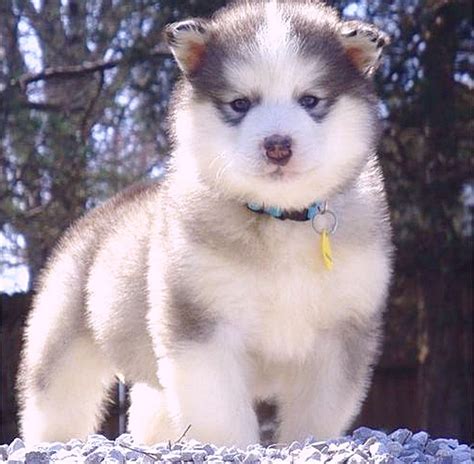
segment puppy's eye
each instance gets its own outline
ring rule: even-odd
[[[320,100],[320,99],[312,95],[305,95],[300,98],[299,97],[298,103],[304,108],[309,110],[315,108],[318,104]]]
[[[231,106],[232,110],[238,113],[247,113],[251,106],[251,103],[249,99],[245,98],[238,98],[240,99],[236,99],[230,103],[230,108]]]

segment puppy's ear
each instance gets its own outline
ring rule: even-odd
[[[207,42],[209,38],[209,33],[206,21],[201,19],[192,19],[170,24],[165,29],[165,34],[167,42],[179,66],[185,75],[191,75],[197,71],[205,55]]]
[[[340,38],[347,55],[354,65],[365,75],[371,76],[379,66],[381,56],[383,48],[390,43],[389,36],[372,25],[358,21],[348,21],[342,23],[340,31]]]

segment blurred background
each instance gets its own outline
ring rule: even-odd
[[[0,443],[9,442],[17,434],[14,383],[21,344],[22,328],[31,298],[31,288],[54,243],[71,222],[86,211],[134,181],[163,175],[163,165],[168,155],[165,117],[170,92],[177,70],[161,39],[164,24],[193,15],[207,15],[226,2],[190,0],[0,0],[0,222],[1,364]],[[397,249],[396,272],[387,314],[384,352],[376,370],[370,394],[357,423],[389,431],[397,427],[426,430],[436,437],[447,436],[473,443],[472,326],[472,250],[474,199],[474,181],[471,152],[473,145],[473,57],[472,2],[457,0],[427,0],[357,1],[328,1],[348,17],[356,17],[375,23],[393,37],[376,80],[381,99],[380,111],[385,124],[380,154],[386,180]],[[111,404],[110,415],[102,430],[111,437],[118,432],[125,402]]]

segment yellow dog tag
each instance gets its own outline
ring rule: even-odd
[[[321,250],[323,259],[325,266],[329,271],[333,268],[333,264],[332,253],[330,242],[329,235],[327,230],[323,230],[321,234]]]

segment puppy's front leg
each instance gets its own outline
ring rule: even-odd
[[[358,412],[367,392],[373,364],[377,356],[379,341],[379,320],[374,320],[359,324],[352,322],[341,323],[341,327],[321,333],[313,356],[304,363],[292,365],[287,374],[286,392],[281,396],[280,414],[279,441],[286,442],[304,439],[311,434],[319,440],[334,438],[344,433]]]
[[[187,426],[191,426],[188,436],[203,442],[209,442],[220,445],[234,445],[242,447],[258,442],[258,424],[252,405],[252,400],[248,390],[249,365],[244,353],[232,339],[218,328],[212,338],[204,343],[188,342],[159,360],[158,377],[164,388],[166,401],[178,434],[183,432]]]

